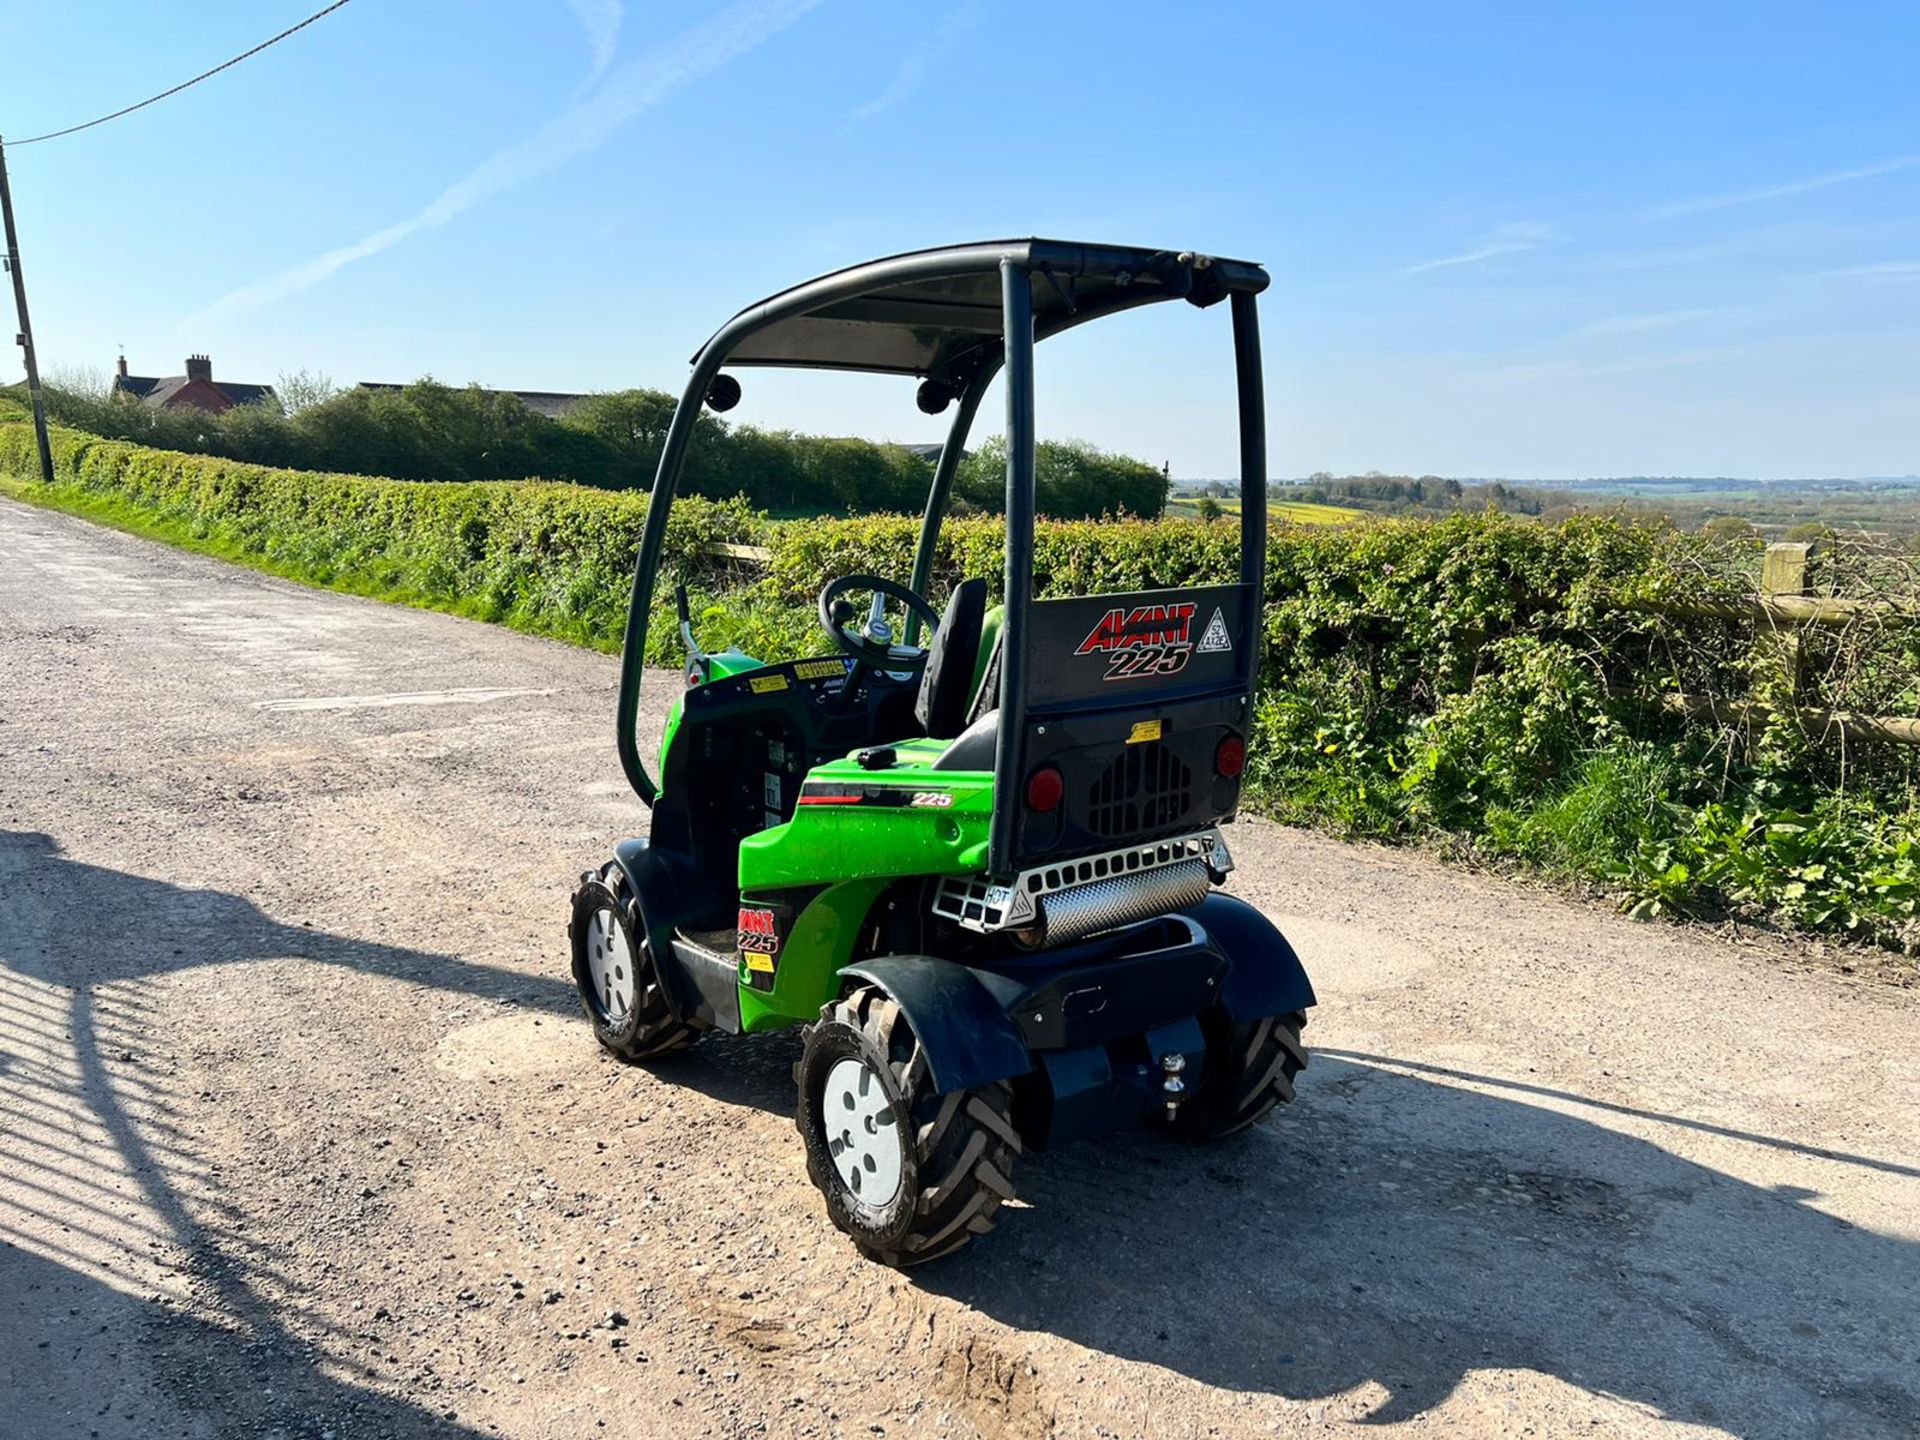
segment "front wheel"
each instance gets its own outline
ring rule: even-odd
[[[653,955],[620,867],[610,864],[598,873],[586,873],[573,897],[569,930],[573,973],[584,1010],[602,1047],[629,1062],[654,1058],[688,1046],[697,1036],[697,1029],[675,1018],[668,1003]]]
[[[1307,1019],[1301,1011],[1244,1022],[1232,1021],[1217,1011],[1208,1022],[1207,1076],[1197,1095],[1179,1109],[1174,1128],[1187,1139],[1216,1140],[1248,1128],[1269,1114],[1278,1104],[1293,1100],[1295,1078],[1308,1061],[1301,1034]]]
[[[919,1042],[894,999],[868,985],[823,1008],[821,1020],[807,1029],[796,1074],[799,1090],[797,1121],[806,1149],[809,1175],[826,1199],[829,1216],[869,1257],[899,1267],[941,1257],[991,1229],[997,1208],[1014,1195],[1010,1169],[1022,1146],[1009,1116],[1012,1092],[1005,1081],[943,1094],[934,1092]]]

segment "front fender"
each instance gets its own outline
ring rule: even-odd
[[[921,1045],[935,1089],[942,1094],[1027,1074],[1033,1067],[1032,1059],[1017,1027],[971,969],[956,963],[920,956],[884,956],[845,966],[841,976],[860,978],[880,988],[899,1005]]]
[[[672,937],[677,914],[674,899],[677,887],[663,857],[645,838],[628,838],[616,844],[613,859],[625,877],[639,913],[639,925],[656,957],[657,967],[669,1008],[677,1020],[690,1021],[700,1014],[701,996],[693,981],[673,958]]]
[[[1235,1021],[1252,1021],[1271,1016],[1306,1010],[1317,1003],[1313,987],[1297,954],[1279,929],[1258,909],[1236,897],[1214,891],[1187,914],[1205,930],[1214,947],[1227,958],[1230,968],[1222,996],[1222,1006]]]

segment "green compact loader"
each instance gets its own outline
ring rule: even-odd
[[[1020,1152],[1144,1119],[1195,1139],[1246,1128],[1292,1095],[1313,988],[1288,941],[1257,909],[1215,890],[1234,866],[1222,831],[1240,802],[1258,647],[1265,547],[1265,437],[1256,298],[1269,282],[1259,265],[1194,254],[1026,239],[920,251],[827,274],[742,310],[699,351],[666,438],[635,566],[617,706],[617,746],[628,781],[652,811],[651,835],[619,843],[610,862],[582,877],[569,924],[573,973],[599,1043],[622,1060],[652,1061],[713,1030],[736,1034],[805,1026],[794,1078],[808,1169],[834,1221],[870,1256],[901,1266],[939,1257],[991,1228]],[[934,473],[910,580],[858,573],[824,578],[818,612],[830,653],[780,664],[700,649],[679,594],[687,668],[668,717],[656,781],[641,763],[636,730],[647,628],[671,508],[700,408],[729,409],[741,395],[735,370],[760,364],[917,376],[920,410],[955,412]],[[1226,302],[1234,338],[1242,495],[1238,581],[1098,596],[1035,599],[1035,341],[1134,306],[1183,300],[1200,309]],[[937,612],[928,591],[954,476],[983,393],[1003,373],[1006,393],[1006,554],[999,606],[984,576],[960,580]]]

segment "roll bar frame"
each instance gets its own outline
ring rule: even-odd
[[[985,392],[1002,369],[1006,370],[1006,553],[1001,707],[1010,715],[1024,715],[1026,690],[1024,633],[1033,580],[1036,452],[1033,359],[1037,341],[1124,309],[1188,296],[1188,291],[1149,286],[1128,287],[1035,324],[1034,289],[1037,274],[1058,287],[1062,261],[1098,265],[1142,252],[1013,240],[924,251],[853,267],[803,284],[740,312],[700,348],[669,426],[644,521],[624,629],[616,722],[618,754],[627,780],[643,803],[651,806],[660,792],[640,757],[637,733],[638,701],[655,584],[669,517],[697,419],[716,375],[744,338],[775,323],[893,285],[999,273],[1003,334],[980,344],[958,386],[956,409],[930,487],[912,572],[912,589],[926,594],[957,468]],[[1234,343],[1241,481],[1241,580],[1258,600],[1264,582],[1266,505],[1245,500],[1266,495],[1264,395],[1256,301],[1268,278],[1258,267],[1234,264],[1236,279],[1218,296],[1230,302]],[[1002,725],[995,767],[997,794],[1011,796],[1017,777],[1010,775],[1013,726]],[[990,850],[1010,854],[1014,806],[996,806]],[[918,627],[910,618],[906,638],[912,644]],[[1184,255],[1197,269],[1208,262]]]

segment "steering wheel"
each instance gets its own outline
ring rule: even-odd
[[[860,667],[912,677],[925,669],[927,649],[893,643],[895,632],[885,618],[886,601],[895,600],[919,618],[928,635],[938,629],[940,617],[927,602],[909,588],[884,578],[865,574],[848,574],[829,582],[819,594],[819,620],[824,631],[841,651],[860,662]],[[864,628],[851,628],[857,612],[843,596],[850,591],[870,591],[873,598]]]

